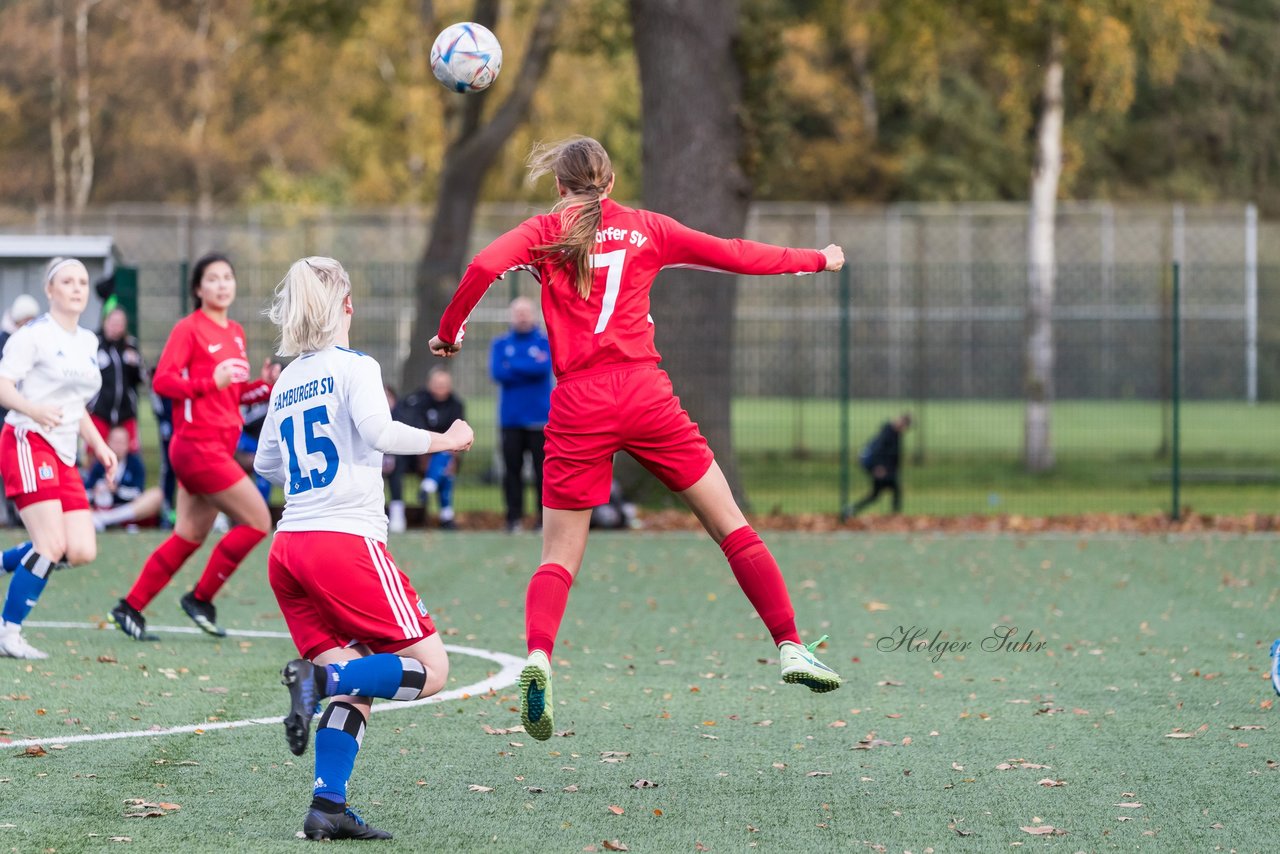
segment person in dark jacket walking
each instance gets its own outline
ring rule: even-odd
[[[904,413],[894,420],[883,424],[876,436],[865,446],[859,456],[860,463],[872,478],[872,488],[868,494],[853,505],[851,513],[855,515],[875,501],[886,488],[892,491],[892,513],[901,513],[902,496],[899,478],[902,436],[913,422],[909,413]]]
[[[548,338],[537,325],[532,302],[524,297],[517,297],[510,305],[511,326],[508,333],[495,339],[491,345],[490,368],[492,379],[500,385],[499,424],[501,429],[504,472],[503,482],[507,532],[519,531],[524,513],[524,491],[523,471],[526,452],[530,457],[534,476],[535,506],[541,508],[542,470],[544,455],[544,430],[549,413],[552,382],[552,365]]]
[[[388,529],[394,532],[404,531],[403,474],[415,469],[423,474],[420,487],[425,515],[430,494],[439,495],[439,526],[446,531],[456,529],[453,490],[457,467],[456,458],[452,452],[442,451],[420,457],[398,456],[396,469],[389,478],[391,501]],[[466,419],[464,402],[454,394],[452,375],[444,368],[436,367],[429,372],[426,385],[399,401],[393,412],[394,419],[422,429],[443,433],[456,421]]]
[[[113,427],[122,426],[129,432],[129,453],[138,453],[139,447],[137,419],[138,413],[138,386],[148,382],[147,368],[142,358],[137,340],[128,334],[128,317],[124,309],[116,307],[104,316],[99,336],[98,363],[102,379],[102,388],[90,405],[90,416],[101,435],[106,438]]]

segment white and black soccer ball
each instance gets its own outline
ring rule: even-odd
[[[471,22],[460,22],[452,25],[443,30],[435,40],[430,53],[430,63],[433,74],[441,83],[454,92],[462,93],[479,92],[489,87],[497,77],[502,67],[502,48],[496,36],[484,26]]]

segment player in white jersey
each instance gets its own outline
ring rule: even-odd
[[[76,259],[54,258],[45,270],[45,287],[50,311],[25,325],[10,337],[0,359],[0,406],[9,410],[0,437],[0,464],[7,496],[14,502],[33,543],[14,570],[0,618],[0,656],[41,660],[48,655],[28,644],[19,630],[45,587],[51,569],[63,561],[81,565],[96,557],[96,539],[87,496],[76,465],[79,437],[83,439],[112,479],[118,461],[91,421],[85,405],[100,389],[101,377],[97,361],[97,335],[77,325],[90,293],[86,266]]]
[[[286,505],[269,553],[269,579],[301,658],[288,662],[281,675],[292,699],[284,730],[293,754],[304,753],[319,700],[330,698],[316,730],[314,799],[304,821],[304,834],[311,839],[383,839],[391,835],[368,825],[346,806],[346,790],[374,696],[407,701],[435,694],[447,683],[448,656],[424,605],[387,550],[382,469],[383,455],[467,450],[474,439],[470,426],[458,420],[443,435],[392,421],[379,366],[373,358],[348,348],[352,308],[350,279],[336,260],[314,256],[295,262],[277,289],[268,315],[281,331],[280,356],[298,357],[283,370],[273,389],[255,460],[255,471],[285,488]]]

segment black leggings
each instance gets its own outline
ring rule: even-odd
[[[535,497],[535,512],[540,511],[545,437],[542,429],[502,428],[502,450],[504,465],[503,487],[506,506],[506,519],[508,523],[519,521],[523,516],[524,485],[522,477],[525,453],[529,452],[533,465]]]
[[[872,488],[870,493],[854,504],[852,512],[856,514],[876,500],[885,489],[892,491],[892,512],[897,513],[901,512],[901,492],[897,477],[893,478],[873,478]]]

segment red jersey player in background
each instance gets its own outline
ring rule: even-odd
[[[553,173],[561,200],[549,214],[533,217],[489,244],[470,264],[430,346],[436,356],[451,357],[461,349],[465,320],[494,280],[514,269],[527,269],[542,282],[541,298],[558,384],[553,392],[546,436],[543,495],[544,531],[541,564],[526,589],[526,625],[529,659],[520,677],[522,720],[528,733],[545,741],[553,733],[550,658],[572,584],[584,556],[592,508],[609,500],[613,454],[624,449],[688,504],[723,551],[738,582],[779,647],[783,679],[821,693],[839,688],[840,676],[813,657],[814,644],[801,644],[785,582],[773,556],[744,518],[703,436],[678,401],[655,347],[649,293],[655,276],[664,267],[679,266],[761,275],[839,270],[845,258],[835,244],[820,250],[782,248],[744,240],[726,240],[693,230],[662,214],[623,207],[607,198],[615,180],[606,150],[594,139],[574,138],[533,153],[531,178]]]
[[[196,261],[190,285],[197,309],[175,325],[160,357],[152,382],[156,393],[172,400],[174,433],[169,448],[170,461],[178,480],[175,527],[171,536],[150,555],[128,595],[110,612],[111,620],[134,640],[151,640],[141,613],[209,534],[220,511],[235,523],[214,548],[199,582],[180,600],[184,612],[203,630],[218,637],[226,634],[217,625],[213,596],[270,529],[271,519],[267,504],[233,454],[243,425],[240,405],[268,397],[273,374],[270,359],[263,366],[261,378],[251,381],[243,328],[227,316],[236,294],[235,273],[227,257],[210,253]]]

